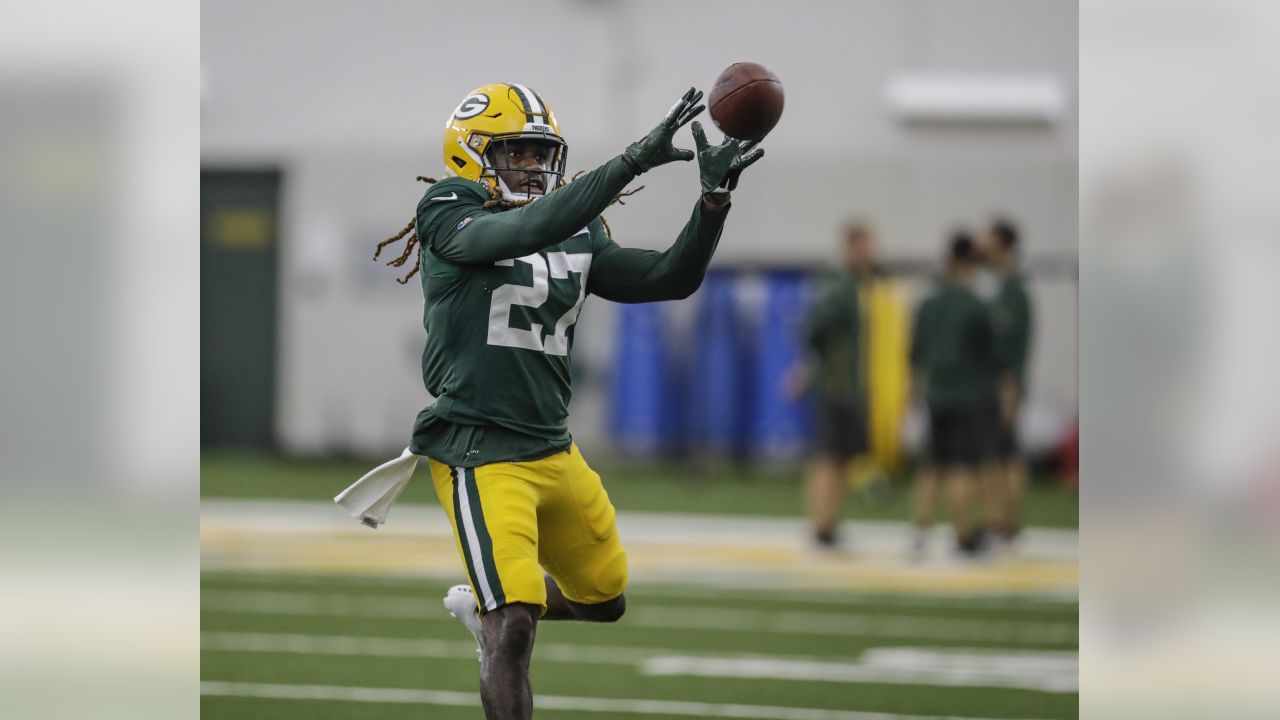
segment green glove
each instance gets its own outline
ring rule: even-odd
[[[756,147],[760,141],[745,141],[728,138],[719,145],[710,145],[700,123],[694,121],[692,129],[697,149],[702,192],[707,193],[721,189],[730,191],[736,189],[739,178],[743,170],[764,155],[764,149]]]
[[[677,131],[705,109],[705,105],[698,105],[704,93],[691,87],[684,95],[670,110],[660,124],[645,137],[629,146],[623,155],[623,160],[638,174],[667,163],[678,160],[688,161],[696,157],[692,151],[675,148],[672,144],[672,138]]]

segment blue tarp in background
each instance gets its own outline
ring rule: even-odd
[[[691,447],[712,456],[733,456],[741,454],[745,448],[750,399],[748,384],[753,358],[745,327],[734,294],[735,274],[727,271],[711,271],[695,297],[699,305],[689,351],[693,357],[685,397],[687,401],[688,440]]]
[[[692,451],[704,455],[770,460],[795,459],[803,454],[809,440],[810,419],[806,402],[787,399],[781,390],[784,376],[801,355],[801,322],[811,300],[812,282],[801,272],[773,272],[763,275],[764,299],[762,310],[746,310],[740,290],[743,274],[732,270],[712,270],[693,300],[697,305],[693,331],[684,342],[672,343],[673,334],[662,304],[625,305],[620,309],[616,361],[611,398],[611,428],[616,449],[636,456]]]
[[[752,385],[753,408],[749,433],[748,454],[757,460],[792,459],[803,455],[809,443],[810,417],[807,402],[788,399],[783,392],[784,376],[802,356],[802,325],[811,301],[811,283],[807,276],[798,272],[774,272],[765,276],[765,299],[761,322],[754,328],[756,362]]]
[[[666,335],[661,304],[623,304],[620,309],[617,332],[617,350],[611,397],[611,432],[618,449],[624,453],[644,456],[669,452],[673,450],[672,422],[674,414],[668,390],[673,384],[675,369],[666,349]]]

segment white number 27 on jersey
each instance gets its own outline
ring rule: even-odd
[[[517,262],[527,263],[532,269],[532,286],[505,284],[495,289],[492,294],[487,340],[488,344],[542,351],[549,355],[566,356],[569,350],[567,331],[576,321],[585,298],[588,272],[593,258],[590,253],[557,252],[547,252],[546,258],[536,253],[519,258],[498,261],[494,265],[512,267]],[[528,330],[510,327],[511,306],[518,305],[536,308],[546,302],[549,292],[549,280],[569,279],[571,273],[579,273],[579,295],[573,306],[557,320],[553,333],[542,339],[543,324],[533,322]]]

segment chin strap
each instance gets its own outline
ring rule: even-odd
[[[527,200],[527,197],[520,197],[513,193],[499,175],[495,172],[494,174],[499,191],[500,196],[502,199],[515,202],[516,201]]]
[[[535,201],[546,195],[536,195],[525,193],[518,194],[511,191],[502,179],[495,173],[495,175],[501,196],[503,200],[525,204]]]

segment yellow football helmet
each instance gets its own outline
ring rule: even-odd
[[[500,141],[521,139],[547,142],[551,149],[550,159],[545,170],[547,192],[559,186],[564,176],[568,148],[560,133],[554,113],[541,97],[525,86],[511,83],[485,85],[472,90],[453,112],[446,124],[443,141],[443,157],[446,173],[484,184],[508,199],[522,198],[511,192],[499,176],[489,152],[491,144]]]

